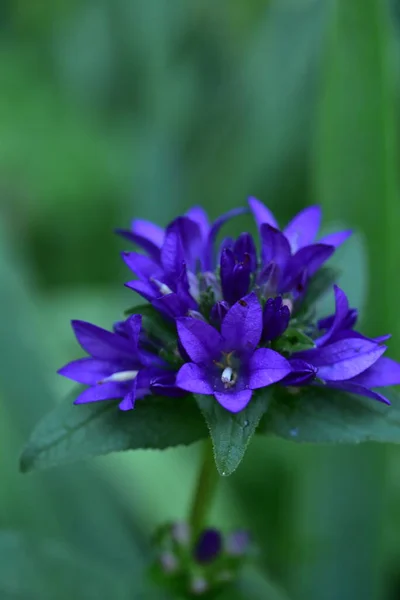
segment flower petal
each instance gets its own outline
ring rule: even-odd
[[[267,224],[263,224],[260,229],[260,233],[262,244],[262,259],[264,264],[267,265],[272,262],[278,265],[282,270],[291,256],[291,252],[289,243],[285,236],[278,230]]]
[[[255,219],[258,229],[260,229],[262,224],[268,224],[274,228],[279,230],[279,226],[273,214],[264,204],[254,197],[249,197],[248,202],[250,209]]]
[[[75,400],[74,404],[81,404],[107,400],[123,398],[132,385],[132,381],[129,385],[112,382],[108,383],[100,384],[89,388],[83,391]]]
[[[282,356],[278,353],[270,349],[264,348],[260,348],[254,352],[249,363],[249,385],[250,389],[256,389],[265,387],[281,380],[291,372],[291,368],[289,362]]]
[[[237,239],[234,245],[233,251],[237,261],[242,263],[249,262],[250,271],[252,272],[256,269],[257,265],[257,253],[255,244],[252,237],[249,233],[242,233]]]
[[[163,228],[152,222],[146,220],[140,219],[134,219],[131,224],[131,231],[136,235],[146,239],[153,243],[153,244],[159,248],[161,248],[164,240],[165,232]]]
[[[213,389],[210,383],[207,370],[203,367],[192,363],[186,363],[179,369],[176,379],[176,386],[184,390],[195,393],[209,395],[213,394]]]
[[[177,318],[177,329],[180,341],[191,360],[197,363],[210,363],[214,358],[218,358],[220,354],[222,342],[221,336],[217,330],[207,323],[190,317]]]
[[[71,362],[58,370],[58,374],[77,382],[88,385],[94,385],[118,371],[118,365],[114,362],[94,359],[85,357]],[[125,370],[122,366],[121,370]]]
[[[379,401],[388,405],[392,403],[384,396],[377,392],[373,391],[362,385],[357,384],[350,381],[336,382],[331,382],[326,383],[329,388],[337,389],[348,392],[354,394],[363,396]]]
[[[125,395],[123,399],[120,403],[119,406],[120,410],[124,411],[131,410],[134,408],[136,397],[136,380],[134,380],[131,385],[131,388],[129,392]]]
[[[159,292],[153,284],[147,282],[134,280],[134,281],[125,282],[125,286],[143,296],[146,300],[151,302],[154,299],[158,298]]]
[[[132,354],[132,342],[126,338],[106,330],[84,321],[75,320],[71,322],[76,338],[83,349],[89,354],[95,358],[105,360],[117,360],[129,358]]]
[[[313,245],[303,247],[293,256],[287,262],[283,280],[280,287],[282,292],[291,290],[296,284],[304,271],[308,277],[311,277],[333,253],[335,249],[333,246],[329,246],[322,244],[311,244]]]
[[[168,226],[165,241],[161,253],[163,266],[168,274],[173,275],[180,272],[181,268],[182,262],[186,263],[189,269],[195,272],[197,264],[200,260],[203,253],[204,243],[201,230],[199,224],[187,217],[178,217]],[[179,242],[175,241],[177,237]]]
[[[157,262],[148,256],[134,252],[122,252],[121,256],[128,267],[134,273],[141,279],[145,281],[149,280],[152,277],[159,279],[163,276],[163,271]]]
[[[350,382],[370,388],[387,386],[400,385],[400,364],[397,362],[387,357],[381,357],[370,367],[359,375],[353,378]]]
[[[234,350],[248,352],[252,351],[259,343],[262,331],[262,309],[258,299],[254,291],[234,304],[227,313],[222,323],[221,332],[224,342],[225,350],[229,352]]]
[[[292,372],[288,374],[282,382],[281,381],[282,385],[290,386],[303,385],[311,382],[315,378],[317,371],[317,369],[308,363],[302,360],[298,359],[291,359],[289,360]]]
[[[207,240],[210,229],[209,220],[206,211],[200,206],[195,206],[186,211],[186,216],[191,220],[197,223],[200,229],[201,235],[204,243]]]
[[[352,234],[352,230],[345,230],[345,231],[333,233],[323,237],[318,243],[334,246],[336,248],[346,241]]]
[[[327,332],[315,341],[317,346],[321,346],[327,344],[331,338],[335,335],[336,332],[343,328],[349,313],[349,305],[348,300],[346,295],[339,287],[335,285],[334,287],[335,301],[335,313],[331,324]]]
[[[283,232],[285,236],[289,241],[292,252],[295,253],[299,249],[310,244],[312,244],[319,230],[321,219],[321,210],[319,206],[310,206],[301,211],[292,219]]]
[[[318,368],[318,377],[328,381],[337,380],[345,380],[350,379],[361,373],[371,366],[386,350],[386,346],[380,346],[372,341],[356,338],[352,338],[339,341],[321,348],[304,351],[296,354],[293,358],[300,358],[308,362]]]
[[[252,396],[252,390],[248,389],[237,391],[235,389],[231,389],[224,392],[215,392],[214,395],[219,404],[232,413],[236,413],[244,409],[250,401]]]
[[[214,246],[217,236],[220,230],[225,223],[229,220],[246,212],[246,209],[240,207],[231,210],[225,213],[216,219],[212,225],[209,232],[208,237],[207,244],[204,253],[203,270],[213,270],[215,265]]]

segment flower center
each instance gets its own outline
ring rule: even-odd
[[[233,352],[229,353],[223,353],[219,362],[215,361],[215,365],[221,369],[222,369],[221,377],[221,381],[226,389],[230,389],[236,384],[238,377],[238,373],[234,363],[236,362],[234,357]]]

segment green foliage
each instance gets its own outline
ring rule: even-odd
[[[206,437],[207,432],[193,398],[189,396],[182,398],[168,398],[149,396],[142,401],[138,401],[134,410],[126,413],[119,410],[117,403],[107,401],[78,406],[73,405],[71,398],[55,407],[39,424],[34,431],[23,452],[21,459],[21,470],[25,472],[34,469],[45,468],[117,451],[137,449],[164,449],[172,446],[185,445]]]
[[[260,428],[260,432],[273,434],[295,442],[359,444],[361,442],[372,441],[384,443],[400,443],[400,396],[396,391],[385,389],[384,393],[391,400],[392,406],[387,406],[376,401],[335,390],[322,387],[295,388],[278,389],[268,412]]]
[[[246,408],[238,413],[234,414],[226,410],[217,402],[213,396],[196,395],[197,402],[206,420],[212,440],[216,464],[219,473],[224,476],[229,476],[236,470],[244,456],[245,452],[263,414],[267,411],[270,400],[270,389],[267,388],[261,392],[255,393]]]

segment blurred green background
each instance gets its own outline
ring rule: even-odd
[[[112,229],[127,226],[134,216],[152,219],[163,225],[195,203],[205,206],[212,218],[256,195],[272,208],[282,223],[307,204],[322,203],[326,223],[339,222],[360,232],[359,250],[338,253],[337,263],[347,269],[345,288],[354,302],[363,302],[362,324],[369,334],[392,332],[391,355],[400,359],[400,324],[398,310],[400,252],[397,142],[400,110],[400,2],[379,0],[71,0],[2,0],[0,7],[0,533],[0,599],[142,598],[142,572],[147,560],[149,532],[160,522],[184,518],[198,467],[198,447],[160,452],[140,452],[109,456],[85,464],[27,476],[18,474],[18,455],[27,436],[41,416],[71,388],[54,371],[78,352],[69,325],[70,318],[86,319],[108,328],[137,298],[122,285],[130,277],[117,253],[126,247]],[[255,440],[237,473],[222,482],[210,521],[227,529],[244,525],[254,532],[264,570],[294,600],[392,600],[400,598],[400,451],[395,447],[366,446],[333,448],[304,447],[272,440]],[[366,252],[368,282],[362,275],[362,247]],[[232,226],[250,227],[249,220]]]

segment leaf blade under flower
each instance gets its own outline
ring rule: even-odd
[[[356,444],[369,441],[384,443],[400,443],[400,394],[393,389],[385,389],[384,393],[390,400],[392,405],[388,406],[372,400],[340,391],[323,387],[290,388],[284,389],[275,387],[274,399],[267,414],[258,428],[258,433],[275,435],[294,442],[326,444],[334,443],[349,444]]]
[[[216,465],[220,475],[229,476],[236,470],[243,458],[251,438],[255,432],[262,417],[268,408],[270,399],[270,388],[265,388],[254,394],[246,408],[237,413],[232,413],[224,409],[213,396],[195,395],[197,403],[207,423],[212,440]]]
[[[137,402],[135,409],[125,413],[118,409],[118,402],[100,402],[77,406],[73,405],[70,398],[56,406],[36,427],[23,451],[20,462],[21,472],[36,470],[119,451],[138,449],[163,449],[173,446],[188,445],[208,436],[207,429],[194,400],[189,395],[182,398],[171,398],[151,396]]]

